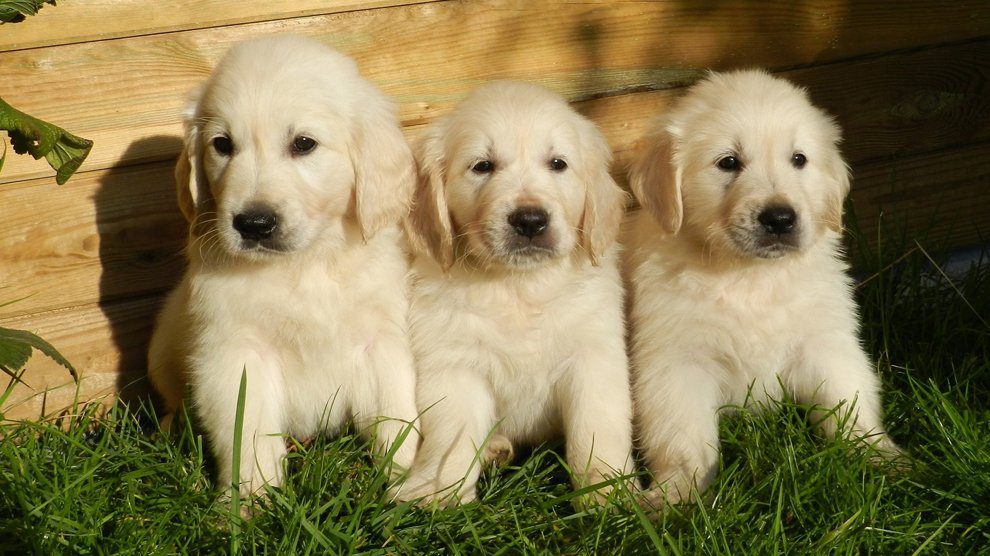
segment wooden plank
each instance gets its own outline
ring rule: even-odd
[[[947,146],[986,141],[990,136],[990,57],[990,41],[978,41],[958,45],[931,49],[902,55],[881,57],[840,65],[833,69],[822,71],[815,67],[787,73],[790,78],[809,89],[813,100],[837,117],[844,130],[845,144],[843,149],[848,159],[858,161],[876,158],[889,158],[941,149]]]
[[[0,309],[0,318],[159,292],[176,280],[183,267],[180,251],[185,238],[185,223],[178,211],[169,162],[154,165],[87,173],[58,189],[53,184],[30,182],[8,185],[0,189],[0,260],[0,302],[28,297]]]
[[[876,244],[877,227],[883,227],[882,233],[899,233],[898,229],[921,241],[930,248],[946,246],[985,245],[990,238],[990,162],[990,142],[911,157],[865,163],[856,167],[851,197],[859,225],[870,244]]]
[[[990,140],[990,84],[984,76],[990,75],[990,40],[840,63],[781,72],[779,74],[809,89],[812,100],[836,117],[843,130],[843,153],[847,161],[855,165],[874,160],[886,160]],[[684,92],[683,88],[644,92],[575,103],[577,109],[597,122],[609,139],[619,163],[627,161],[633,146],[653,117],[660,115]]]
[[[44,179],[0,186],[0,302],[34,292],[34,297],[1,309],[2,325],[33,329],[53,341],[83,370],[83,398],[116,389],[119,370],[143,371],[143,353],[160,293],[174,282],[182,265],[177,252],[185,230],[174,204],[169,160],[133,168],[134,162],[168,159],[178,150],[176,123],[171,123],[147,126],[135,139],[126,125],[115,129],[124,134],[117,153],[104,154],[108,170],[84,173],[59,190]],[[837,114],[847,133],[846,152],[857,176],[852,197],[864,231],[871,237],[880,211],[896,213],[911,230],[927,227],[936,206],[942,216],[930,231],[932,237],[950,233],[955,243],[985,241],[988,215],[988,172],[979,162],[988,160],[985,41],[789,72],[790,77],[811,87],[815,100]],[[590,63],[556,67],[544,61],[528,62],[519,54],[501,66],[478,70],[470,62],[484,64],[496,58],[471,45],[466,53],[457,52],[446,80],[437,59],[424,61],[426,78],[414,80],[408,56],[379,63],[368,49],[364,55],[390,91],[399,95],[409,132],[443,110],[479,81],[491,77],[522,77],[541,82],[578,101],[577,108],[599,122],[616,151],[618,175],[651,116],[663,110],[680,91],[662,89],[684,83],[695,75],[689,64],[656,69],[636,59],[624,67],[620,56],[632,50],[629,44]],[[48,411],[69,404],[75,392],[63,370],[39,355],[31,363],[26,378],[32,389],[20,389],[8,405],[17,404],[7,417],[38,416],[42,398],[36,394],[55,387],[48,395]],[[553,59],[557,50],[574,57],[568,47],[525,35],[535,28],[525,27],[518,44],[535,44],[534,56]],[[128,115],[127,90],[98,82],[95,91],[116,91],[101,102]],[[492,44],[485,33],[512,28],[508,23],[488,27],[480,20],[480,45]],[[427,44],[453,52],[457,44],[438,39]],[[104,54],[94,48],[95,57],[129,54],[126,48]],[[201,52],[204,44],[192,42],[194,48],[179,52]],[[454,6],[467,13],[482,6]],[[740,58],[719,62],[732,67]],[[165,80],[163,88],[181,89]],[[857,40],[843,39],[847,48]],[[150,68],[145,77],[158,75]]]
[[[17,385],[2,409],[7,419],[33,419],[52,414],[71,405],[78,394],[79,400],[91,400],[106,396],[127,387],[134,393],[144,390],[145,355],[155,316],[161,299],[154,297],[101,306],[93,305],[11,319],[4,326],[32,330],[50,342],[74,364],[80,377],[78,385],[70,377],[68,371],[36,351],[29,361],[22,378],[26,385]]]
[[[990,168],[984,162],[990,159],[990,143],[888,161],[867,162],[856,167],[852,199],[863,232],[872,240],[881,212],[896,216],[908,229],[923,230],[926,246],[950,236],[964,243],[985,242],[988,236],[987,216],[990,212],[990,197],[985,194],[990,186]],[[160,305],[160,296],[154,295],[35,314],[4,318],[0,325],[34,330],[50,341],[77,366],[82,377],[80,399],[91,399],[114,391],[124,384],[132,384],[141,377],[145,367],[144,356],[155,313]],[[76,390],[66,371],[37,353],[29,364],[24,379],[30,387],[18,386],[5,409],[8,418],[38,418],[42,413],[42,404],[46,402],[48,415],[72,403]],[[164,272],[153,274],[164,278]]]
[[[408,124],[426,122],[479,83],[494,78],[514,78],[537,82],[576,100],[677,86],[697,77],[700,69],[758,65],[779,68],[813,64],[990,34],[990,3],[960,6],[955,3],[901,2],[892,18],[888,4],[879,0],[849,3],[833,0],[797,5],[783,1],[762,3],[726,2],[717,9],[693,3],[655,2],[447,2],[364,11],[4,53],[0,55],[0,67],[4,68],[4,99],[19,108],[97,142],[84,171],[174,157],[167,144],[147,139],[178,134],[178,118],[185,92],[204,78],[218,57],[234,42],[247,37],[290,32],[317,38],[357,58],[364,72],[400,101],[403,120]],[[53,175],[44,162],[11,156],[0,183]]]
[[[82,174],[59,189],[44,179],[0,186],[0,256],[6,261],[0,271],[3,300],[34,295],[16,304],[0,307],[0,317],[41,312],[74,305],[102,302],[159,292],[175,282],[182,267],[180,252],[186,230],[175,204],[171,161]],[[990,140],[990,96],[985,89],[972,89],[971,83],[980,83],[979,75],[990,73],[990,59],[982,56],[982,44],[969,44],[910,54],[815,67],[786,73],[797,81],[811,86],[816,101],[832,109],[845,129],[845,153],[856,174],[864,162],[890,160],[923,150],[941,151],[961,143]],[[621,182],[635,143],[655,115],[662,113],[683,90],[662,90],[593,99],[574,104],[578,110],[598,122],[616,154],[615,174]],[[905,110],[891,110],[890,106],[905,106],[922,97],[918,91],[957,100],[952,104],[936,110],[913,110],[911,117],[904,117]],[[989,227],[990,211],[962,211],[972,219],[971,226]],[[979,190],[963,187],[956,193],[970,196],[956,200],[979,208]],[[179,149],[178,137],[147,138],[173,153]],[[925,215],[913,214],[906,218],[913,227],[921,224]],[[422,126],[405,129],[411,139]],[[954,243],[969,241],[973,236],[969,232]],[[859,184],[876,178],[859,176]],[[844,87],[829,86],[833,83],[846,83]]]
[[[73,0],[68,2],[59,3],[56,7],[46,6],[35,16],[15,25],[5,25],[0,40],[0,52],[178,31],[344,12],[383,7],[420,3],[425,0],[295,0],[291,2],[272,2],[268,0],[146,0],[121,2],[113,0]]]

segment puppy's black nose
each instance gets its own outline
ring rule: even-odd
[[[547,211],[541,208],[532,207],[518,208],[508,216],[508,222],[515,230],[520,235],[530,238],[536,237],[544,232],[548,225],[549,217]]]
[[[261,209],[263,210],[251,210],[241,213],[235,215],[233,219],[233,226],[243,239],[259,241],[270,238],[277,227],[277,218],[273,211]]]
[[[797,217],[795,211],[789,206],[766,207],[758,216],[757,219],[767,233],[778,235],[783,235],[793,232]]]

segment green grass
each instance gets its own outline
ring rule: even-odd
[[[317,441],[290,454],[288,484],[274,492],[249,522],[231,516],[229,504],[217,500],[203,441],[190,424],[174,435],[149,433],[149,412],[117,406],[101,418],[93,408],[51,423],[4,423],[0,428],[0,553],[207,553],[236,551],[287,554],[354,552],[441,553],[739,553],[987,553],[990,548],[990,325],[990,263],[986,262],[954,285],[940,275],[926,251],[911,243],[878,251],[858,248],[853,258],[861,275],[870,278],[856,291],[862,305],[865,343],[878,358],[889,427],[895,438],[914,458],[914,469],[900,474],[873,466],[845,440],[827,441],[816,436],[806,424],[804,407],[782,400],[777,413],[742,414],[723,422],[724,457],[719,478],[702,504],[676,509],[654,524],[628,505],[616,504],[608,511],[576,512],[570,504],[571,490],[556,446],[541,448],[481,481],[481,502],[450,510],[423,510],[386,501],[384,475],[373,466],[364,443],[351,434]]]

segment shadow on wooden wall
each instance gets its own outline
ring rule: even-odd
[[[182,140],[173,136],[153,136],[133,142],[126,150],[121,160],[110,169],[100,181],[94,200],[100,244],[99,254],[101,265],[99,305],[109,324],[111,340],[120,355],[116,371],[116,386],[125,402],[147,400],[151,391],[146,379],[146,352],[161,297],[154,303],[149,302],[149,294],[158,293],[164,284],[170,289],[177,282],[185,265],[181,250],[185,241],[187,225],[178,208],[174,182],[168,178],[170,173],[161,171],[162,163],[149,164],[157,170],[151,173],[134,172],[134,154],[150,150],[173,152],[181,150]]]
[[[810,88],[814,101],[833,113],[846,131],[843,151],[855,174],[851,199],[866,237],[873,239],[895,216],[909,235],[921,229],[930,238],[946,236],[947,246],[986,243],[990,210],[990,77],[990,4],[975,2],[812,0],[755,3],[741,0],[584,2],[573,0],[501,1],[340,0],[297,3],[244,2],[233,20],[225,1],[136,0],[128,3],[82,0],[52,9],[0,35],[3,97],[24,110],[57,122],[97,143],[89,159],[67,185],[56,187],[46,166],[26,157],[8,157],[0,183],[0,281],[5,297],[26,300],[0,309],[0,324],[34,331],[53,342],[81,371],[81,385],[67,384],[64,371],[40,356],[29,362],[30,387],[15,390],[7,416],[34,418],[49,409],[104,395],[121,386],[141,390],[145,348],[161,298],[182,274],[185,225],[176,205],[171,169],[179,149],[179,116],[186,91],[202,79],[230,44],[244,38],[291,32],[315,38],[356,58],[362,72],[396,100],[409,138],[481,83],[498,78],[535,82],[557,92],[599,125],[614,150],[613,176],[623,184],[626,167],[645,128],[707,70],[761,66]],[[56,100],[38,91],[60,90]]]

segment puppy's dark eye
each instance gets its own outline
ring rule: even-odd
[[[734,172],[740,169],[742,164],[737,157],[730,155],[720,158],[716,163],[718,168],[724,171],[730,171]]]
[[[798,169],[802,168],[807,164],[807,159],[805,155],[801,153],[794,153],[791,160],[793,166]]]
[[[553,171],[560,172],[567,169],[568,165],[566,161],[560,158],[555,158],[550,161],[550,167]]]
[[[232,140],[228,137],[224,135],[221,135],[214,138],[212,141],[213,148],[220,154],[224,156],[229,156],[233,153],[234,147]]]
[[[309,153],[311,151],[317,146],[317,142],[312,138],[305,136],[298,136],[293,141],[291,147],[292,153],[297,155]]]
[[[472,172],[479,174],[486,174],[490,173],[494,171],[494,165],[491,161],[487,160],[483,160],[476,163],[472,168]]]

